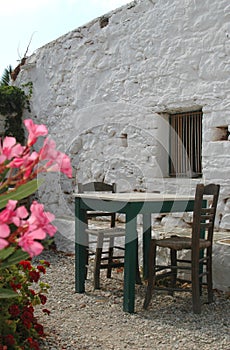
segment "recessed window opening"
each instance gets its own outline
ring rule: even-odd
[[[214,129],[214,134],[213,141],[225,141],[230,140],[230,125],[227,125],[223,126],[219,126]]]
[[[202,166],[201,162],[202,148],[202,110],[198,111],[194,111],[182,113],[171,114],[169,117],[170,126],[169,155],[169,175],[173,177],[198,177],[202,176]]]

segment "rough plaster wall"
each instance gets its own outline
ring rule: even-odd
[[[107,15],[108,24],[101,29],[99,18],[38,49],[27,61],[18,79],[18,83],[33,81],[32,115],[36,115],[36,120],[47,125],[59,148],[71,155],[74,167],[77,171],[77,181],[95,180],[117,181],[119,190],[150,190],[192,192],[199,181],[221,183],[221,195],[216,225],[220,224],[222,228],[230,229],[230,196],[229,177],[230,141],[218,141],[218,127],[230,125],[229,103],[230,69],[230,6],[228,0],[144,0],[133,2]],[[203,108],[203,144],[202,155],[203,179],[176,179],[168,178],[168,134],[167,113],[198,109]],[[54,174],[40,190],[40,197],[56,215],[73,214],[73,204],[71,196],[75,181],[70,182]]]

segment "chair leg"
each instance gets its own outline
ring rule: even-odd
[[[170,249],[171,263],[171,286],[172,290],[168,293],[173,296],[174,293],[173,288],[174,290],[176,286],[177,276],[177,251],[174,249]]]
[[[87,279],[87,275],[89,262],[89,236],[87,233],[87,236],[86,241],[87,239],[86,245],[87,243],[86,250],[86,257],[85,272],[85,280]]]
[[[140,276],[139,261],[138,246],[138,241],[137,243],[136,258],[137,259],[136,266],[136,284],[141,285],[142,285],[141,274]]]
[[[199,268],[199,251],[197,252],[195,252],[195,248],[192,252],[192,272],[191,270],[192,278],[192,294],[193,312],[196,314],[200,314],[201,312],[200,290]]]
[[[113,260],[114,242],[114,237],[111,237],[109,240],[109,246],[108,261],[107,277],[107,278],[111,278],[112,268],[111,263],[112,265]]]
[[[149,255],[149,271],[147,288],[145,296],[144,305],[143,304],[144,309],[147,309],[151,300],[153,291],[155,285],[155,281],[156,267],[155,268],[156,262],[156,245],[155,240],[151,240],[150,244]]]
[[[210,246],[207,250],[207,280],[208,298],[208,302],[211,303],[213,302],[213,291],[212,274],[212,249]]]
[[[104,236],[103,234],[99,234],[97,242],[96,253],[95,252],[94,269],[94,288],[96,289],[100,289],[100,269],[101,265],[102,249],[103,244]]]

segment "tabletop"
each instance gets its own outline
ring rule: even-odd
[[[79,197],[84,199],[98,199],[112,201],[120,201],[125,202],[130,201],[134,202],[145,201],[156,201],[156,202],[160,200],[166,201],[174,200],[172,201],[190,200],[194,200],[194,195],[182,194],[157,193],[143,192],[125,192],[119,193],[121,192],[113,193],[95,192],[92,192],[88,193],[83,193],[85,194],[75,193],[74,195],[75,197]]]

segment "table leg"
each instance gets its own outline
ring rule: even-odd
[[[127,213],[126,216],[126,226],[125,249],[125,253],[124,276],[124,293],[123,306],[123,310],[130,313],[134,313],[135,303],[135,290],[136,270],[137,258],[136,254],[138,241],[137,230],[137,218]]]
[[[148,261],[149,251],[151,236],[151,213],[146,213],[148,214],[143,214],[143,278],[146,279],[148,278]]]
[[[75,198],[75,288],[76,292],[81,293],[85,292],[85,281],[86,255],[87,252],[86,249],[87,242],[85,232],[86,223],[85,222],[86,214],[84,210],[80,209],[81,198]]]

